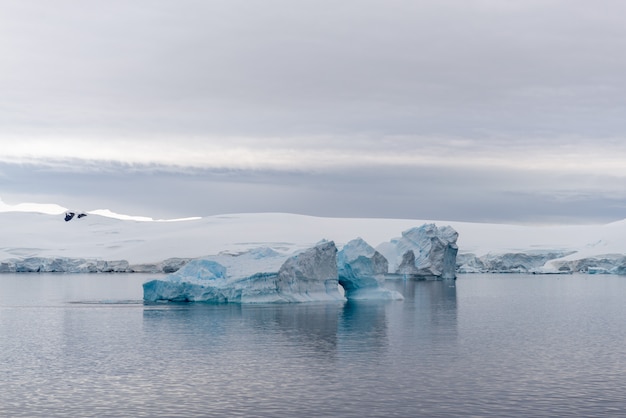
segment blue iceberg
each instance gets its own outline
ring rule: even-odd
[[[201,259],[192,260],[176,272],[162,279],[149,281],[143,285],[145,302],[171,301],[182,302],[237,303],[281,303],[375,299],[390,300],[402,300],[402,294],[384,287],[386,277],[395,277],[399,274],[435,278],[454,278],[457,233],[450,227],[438,228],[433,225],[426,225],[402,232],[402,237],[376,249],[360,238],[350,241],[339,251],[333,241],[322,241],[313,247],[291,255],[285,255],[269,248],[259,248],[238,254],[225,253]]]
[[[229,275],[227,267],[213,260],[201,259],[191,261],[180,270],[162,280],[152,280],[143,285],[145,301],[152,302],[162,301],[228,303],[278,303],[328,301],[346,301],[339,287],[336,262],[337,250],[334,242],[324,241],[313,247],[287,258],[275,252],[259,257],[259,251],[238,256],[222,256],[222,260],[226,263],[231,260],[233,274]],[[251,273],[255,265],[262,266],[274,265],[282,261],[277,271]]]
[[[385,278],[388,272],[388,261],[381,253],[377,251],[361,238],[357,238],[347,243],[338,254],[337,260],[339,284],[345,289],[347,299],[383,299],[400,300],[404,298],[399,292],[387,289],[384,286]]]

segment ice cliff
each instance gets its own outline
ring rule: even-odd
[[[157,263],[143,264],[137,264],[131,265],[127,260],[106,260],[62,257],[28,257],[24,258],[12,258],[0,262],[0,273],[75,273],[171,273],[176,271],[189,261],[189,259],[181,258],[170,258]]]
[[[626,257],[622,254],[611,254],[582,257],[575,251],[529,251],[525,252],[494,254],[490,253],[479,257],[471,253],[459,254],[457,258],[457,272],[462,273],[518,273],[551,274],[584,273],[589,274],[617,274],[622,275],[626,274]]]
[[[531,251],[527,252],[521,252],[496,254],[490,253],[480,257],[470,253],[457,255],[457,271],[461,273],[539,273],[544,272],[544,266],[548,261],[560,258],[572,253],[570,252],[548,251]]]
[[[338,254],[337,260],[339,284],[345,289],[347,299],[396,299],[398,300],[403,298],[400,293],[384,288],[384,283],[388,270],[388,262],[386,258],[367,243],[362,238],[358,238],[347,243]]]
[[[450,226],[438,227],[434,224],[426,224],[419,227],[409,229],[403,232],[401,237],[393,239],[389,242],[380,245],[376,248],[389,262],[389,272],[393,274],[424,279],[454,279],[456,275],[456,257],[458,250],[456,243],[459,234]]]
[[[193,260],[177,272],[170,275],[163,280],[153,280],[144,284],[144,300],[152,302],[163,301],[230,303],[273,303],[323,301],[346,301],[345,297],[339,290],[336,258],[338,250],[333,242],[324,241],[309,249],[284,259],[280,254],[276,253],[259,258],[267,265],[285,260],[276,271],[250,273],[254,267],[240,269],[241,265],[254,258],[245,253],[241,259],[237,256],[232,256],[235,264],[239,264],[240,270],[234,274],[229,274],[227,267],[213,260],[207,259]]]
[[[450,227],[438,228],[433,224],[405,231],[402,237],[384,246],[394,257],[395,263],[391,271],[386,257],[360,238],[349,241],[339,252],[333,241],[322,241],[313,247],[289,256],[267,248],[261,248],[239,254],[221,254],[191,261],[179,270],[163,279],[149,281],[144,284],[144,300],[150,302],[165,301],[227,303],[266,303],[355,300],[360,299],[372,299],[395,300],[402,299],[402,295],[383,286],[387,277],[403,277],[437,279],[454,278],[457,233]]]
[[[611,274],[626,275],[626,256],[622,254],[607,254],[591,257],[575,258],[565,257],[561,259],[550,260],[542,269],[543,272],[557,272],[564,273],[577,272],[591,274]]]

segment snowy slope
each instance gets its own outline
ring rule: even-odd
[[[322,239],[334,240],[339,247],[354,238],[360,237],[375,247],[400,235],[402,230],[432,222],[440,226],[450,225],[459,232],[458,245],[461,253],[473,253],[479,256],[491,253],[524,252],[551,250],[577,252],[567,258],[574,259],[611,254],[626,254],[626,220],[599,226],[556,226],[544,227],[396,219],[325,218],[279,213],[221,215],[170,222],[143,220],[123,220],[91,213],[87,217],[65,222],[62,214],[54,214],[24,211],[13,211],[5,207],[0,213],[0,261],[14,258],[45,257],[90,258],[105,260],[126,260],[133,264],[158,262],[171,257],[193,258],[225,252],[238,253],[252,248],[270,247],[279,252],[287,253],[299,249],[310,247]]]

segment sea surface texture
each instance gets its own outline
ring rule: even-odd
[[[337,417],[478,416],[626,416],[626,277],[614,276],[462,275],[455,281],[392,281],[387,286],[404,294],[405,301],[263,305],[143,304],[141,283],[159,276],[132,274],[1,274],[0,279],[0,416],[22,417],[217,416],[266,417],[321,416]]]

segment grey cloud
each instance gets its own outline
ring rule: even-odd
[[[624,82],[626,29],[619,18],[626,10],[624,3],[611,1],[590,4],[583,1],[518,2],[466,1],[415,2],[411,1],[270,1],[264,2],[232,1],[120,1],[87,3],[67,0],[58,2],[4,2],[0,34],[4,40],[1,85],[3,95],[1,119],[7,130],[42,133],[52,130],[68,135],[171,134],[295,135],[357,133],[481,136],[500,132],[518,136],[572,134],[607,136],[624,133]]]
[[[289,211],[321,215],[444,218],[466,220],[545,220],[550,219],[609,220],[623,218],[623,175],[609,168],[593,175],[587,167],[602,164],[592,159],[614,157],[616,167],[625,155],[626,37],[626,3],[620,1],[546,0],[331,1],[157,0],[112,0],[107,2],[7,0],[0,5],[0,149],[3,198],[44,200],[88,208],[105,207],[152,216],[187,216],[246,211]],[[115,154],[121,157],[128,151],[123,144],[149,144],[156,150],[166,142],[191,150],[200,145],[216,143],[261,150],[292,150],[304,162],[315,152],[365,156],[359,164],[343,167],[253,171],[211,170],[148,166],[72,161],[73,169],[63,161],[18,165],[6,164],[9,149],[31,138],[55,141],[68,137],[79,141],[95,159],[107,141],[122,141]],[[436,163],[376,163],[376,155],[440,156]],[[557,169],[517,170],[510,161],[541,159]],[[559,170],[566,156],[581,165]],[[503,164],[480,166],[483,157]]]
[[[0,169],[9,180],[4,184],[1,197],[10,204],[25,201],[52,202],[80,210],[106,208],[119,212],[155,217],[179,217],[244,212],[289,212],[321,216],[402,218],[504,222],[607,222],[623,218],[626,205],[626,193],[618,192],[621,181],[604,176],[592,179],[583,176],[551,177],[547,172],[530,175],[512,170],[497,171],[473,169],[469,170],[420,167],[385,167],[374,170],[359,169],[339,170],[320,173],[259,171],[201,170],[184,174],[157,170],[139,170],[118,166],[106,172],[80,173],[37,168],[33,166],[0,164]]]

